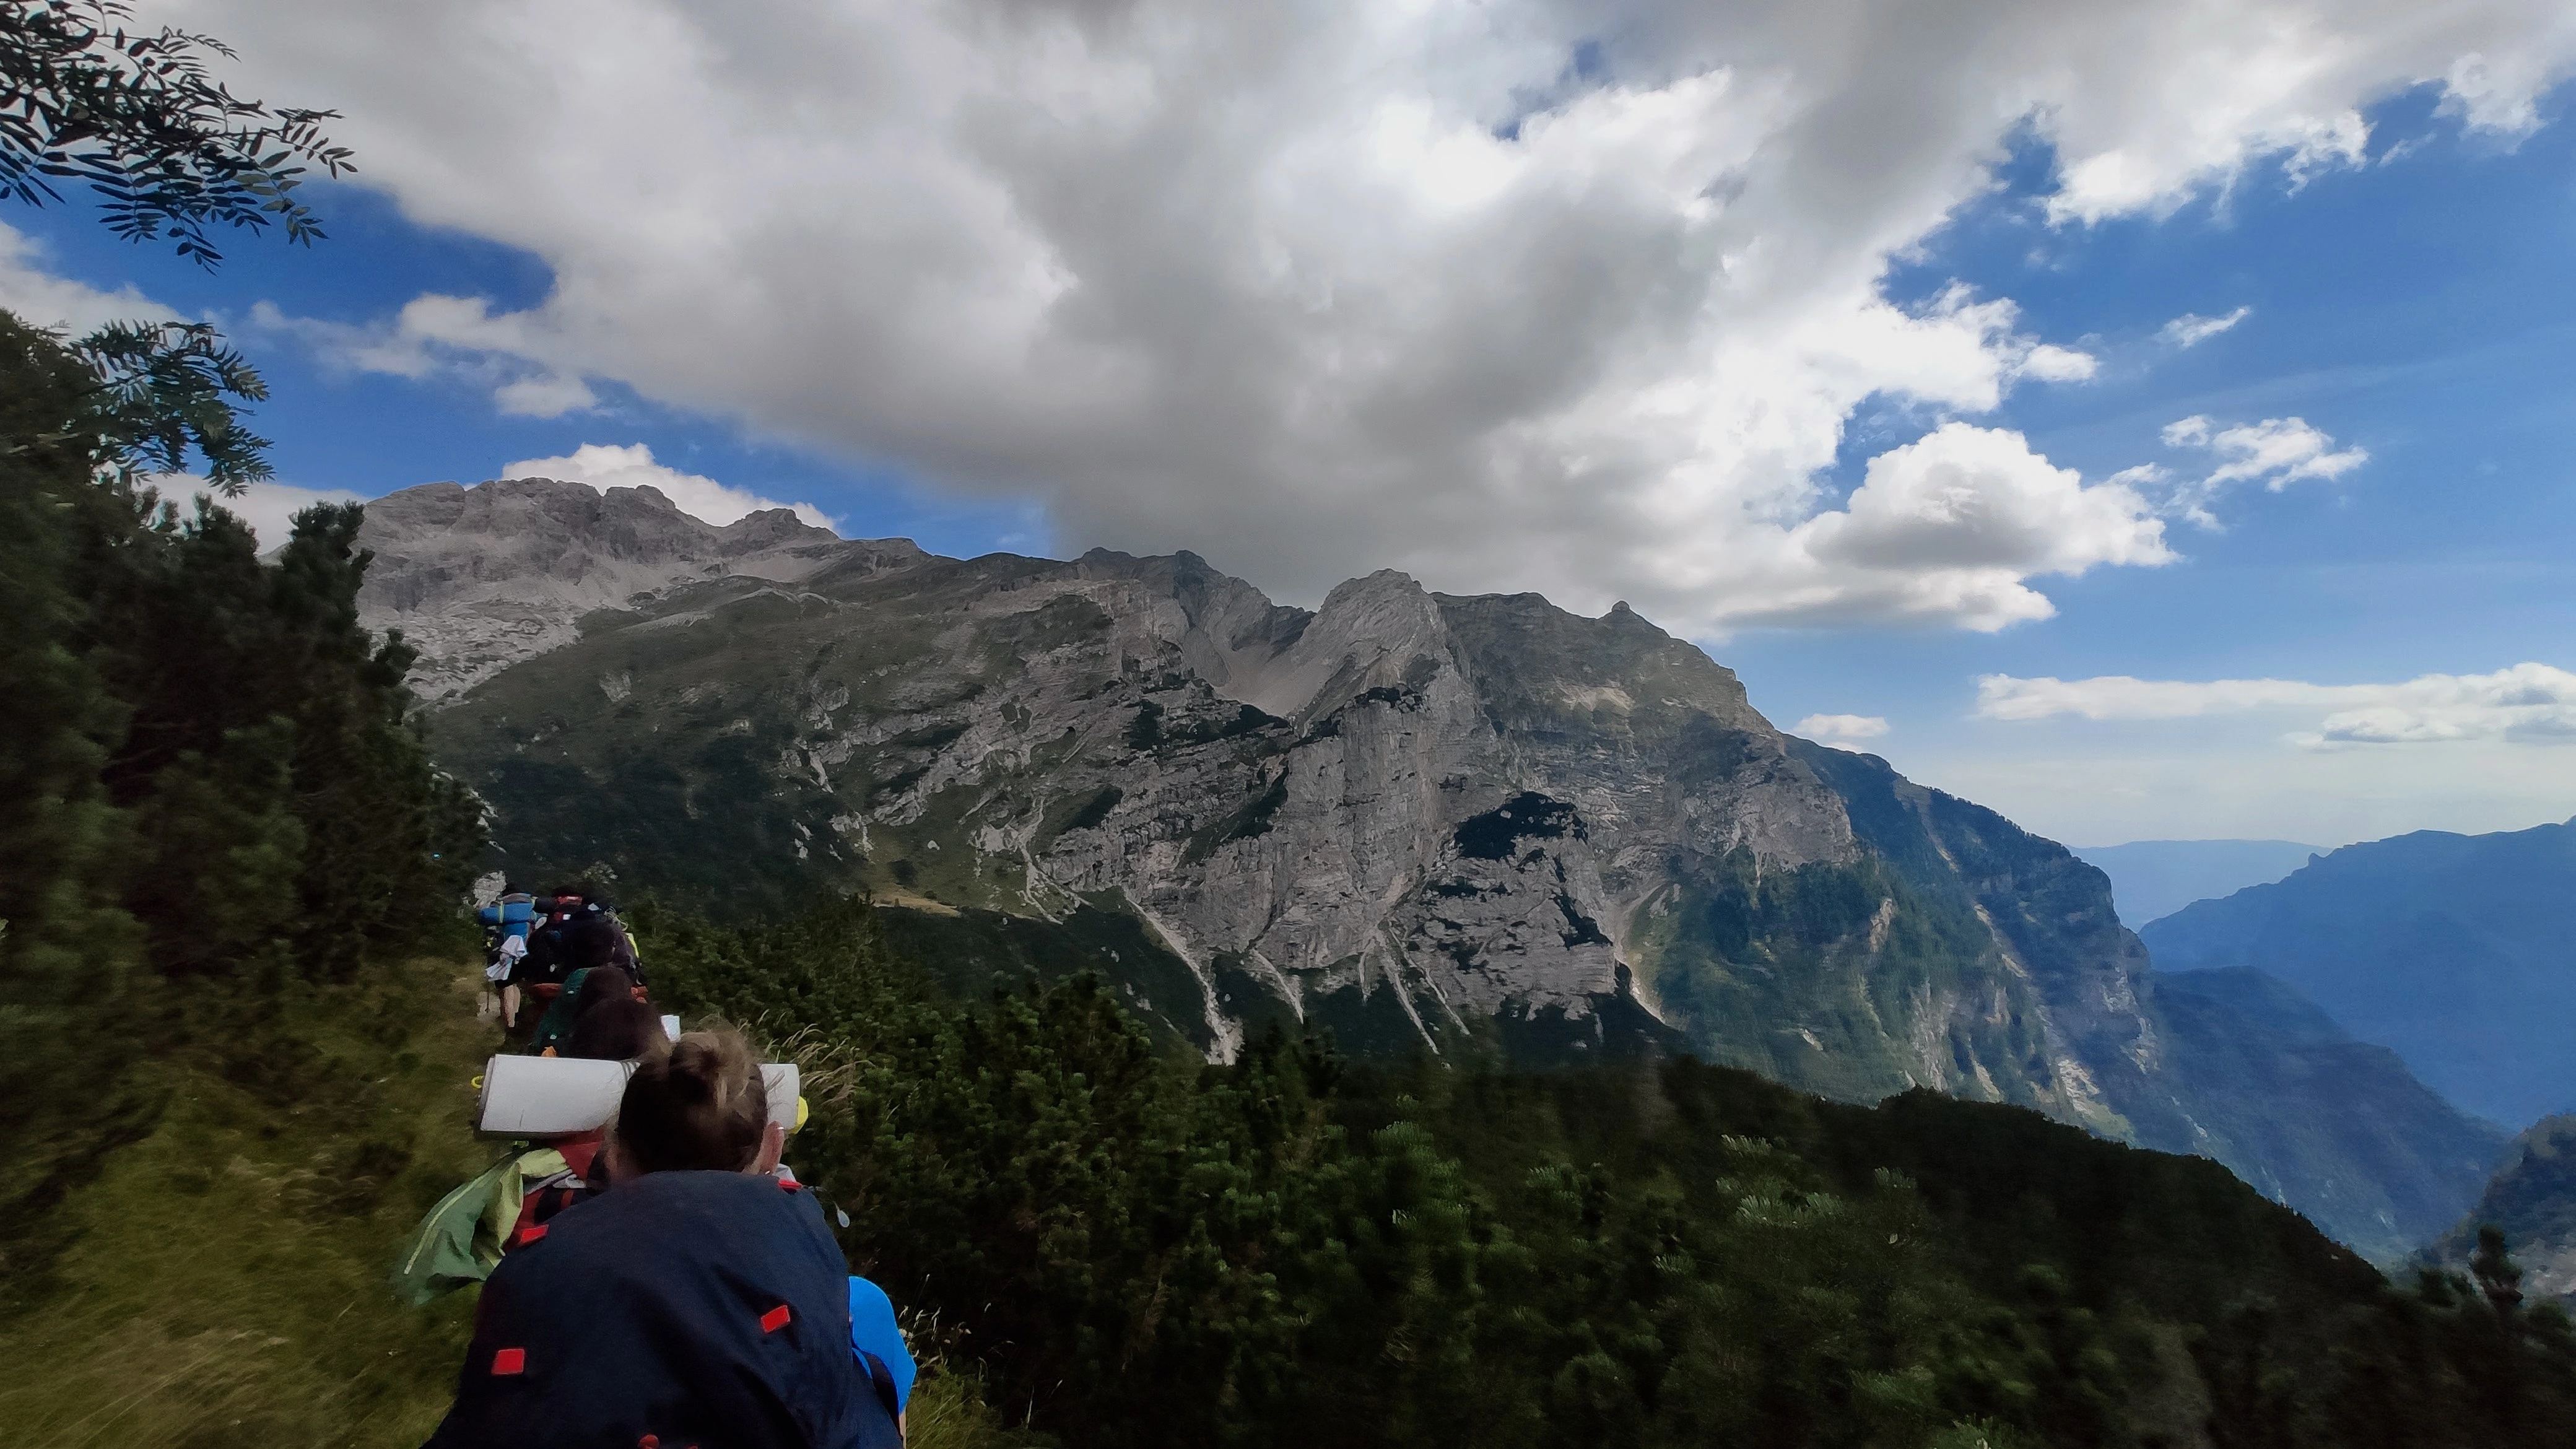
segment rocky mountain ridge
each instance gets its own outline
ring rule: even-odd
[[[399,628],[422,655],[412,674],[415,688],[433,704],[445,704],[502,668],[574,642],[580,617],[692,582],[728,576],[788,583],[853,556],[853,545],[781,508],[758,511],[720,528],[685,513],[652,486],[598,489],[579,483],[528,477],[467,487],[448,481],[407,489],[368,505],[366,540],[377,555],[360,602],[370,628]],[[907,541],[875,546],[892,563],[920,555]]]
[[[2447,1224],[2484,1178],[2493,1142],[2420,1113],[2405,1183],[2380,1182],[2321,1128],[2304,1156],[2245,1128],[2238,1084],[2179,1069],[2175,1059],[2232,1060],[2179,1039],[2141,947],[2116,921],[2101,873],[1981,808],[1901,779],[1881,761],[1785,737],[1753,710],[1734,674],[1625,608],[1582,619],[1533,596],[1448,596],[1391,572],[1343,583],[1313,612],[1280,606],[1193,556],[939,559],[902,544],[794,539],[778,550],[657,542],[577,521],[565,557],[597,565],[583,602],[640,578],[666,579],[512,644],[477,642],[526,593],[564,617],[557,581],[410,579],[411,560],[470,547],[451,523],[445,552],[380,548],[381,622],[441,620],[479,677],[438,716],[441,755],[492,803],[499,835],[530,868],[606,862],[719,904],[754,909],[818,884],[864,884],[931,925],[1081,940],[1146,1016],[1221,1059],[1270,1022],[1325,1024],[1356,1049],[1456,1051],[1493,1038],[1524,1059],[1685,1050],[1848,1101],[1920,1087],[2028,1106],[2126,1141],[2217,1157],[2373,1253],[2403,1252]],[[2282,1110],[2326,1123],[2343,1103],[2300,1099]],[[429,511],[396,494],[397,524]]]

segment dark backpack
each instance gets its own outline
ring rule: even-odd
[[[900,1433],[872,1371],[852,1349],[846,1265],[810,1195],[763,1177],[717,1172],[661,1172],[637,1179],[561,1212],[515,1247],[490,1274],[452,1409],[428,1442],[432,1449],[548,1449],[569,1445],[721,1445],[735,1449],[900,1449]]]

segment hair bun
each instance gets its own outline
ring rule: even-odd
[[[737,1032],[718,1028],[687,1033],[666,1052],[640,1063],[629,1080],[618,1117],[618,1137],[636,1166],[644,1172],[687,1169],[740,1170],[754,1161],[769,1112],[757,1060],[746,1040]]]

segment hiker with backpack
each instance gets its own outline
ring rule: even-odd
[[[485,927],[488,954],[486,976],[499,994],[501,1015],[505,1031],[515,1030],[520,992],[516,977],[521,959],[525,956],[537,913],[532,896],[506,881],[498,900],[477,910],[477,920]]]
[[[585,897],[580,909],[566,928],[565,953],[573,968],[613,966],[642,981],[643,977],[632,942],[615,914],[614,906],[593,897]]]
[[[644,1000],[644,990],[631,974],[613,965],[584,965],[573,971],[536,1026],[529,1046],[540,1055],[573,1054],[563,1049],[580,1021],[605,1003],[619,998],[638,1005]]]
[[[396,1293],[413,1306],[422,1306],[450,1292],[487,1278],[492,1269],[527,1233],[556,1214],[596,1194],[605,1184],[605,1171],[595,1163],[605,1129],[514,1143],[506,1156],[438,1200],[415,1231],[394,1271]],[[563,1057],[603,1061],[638,1061],[669,1048],[660,1017],[630,995],[608,999],[582,1015],[560,1052]]]
[[[785,1134],[771,1118],[761,1069],[745,1041],[733,1032],[694,1032],[636,1064],[603,1150],[611,1188],[542,1224],[490,1273],[453,1407],[429,1441],[430,1449],[579,1443],[864,1449],[901,1444],[901,1407],[912,1364],[895,1365],[854,1340],[853,1304],[862,1300],[812,1194],[777,1172]]]
[[[541,910],[530,932],[526,954],[520,960],[512,980],[541,1012],[560,996],[563,983],[575,967],[573,959],[573,926],[582,913],[583,897],[573,889],[565,886],[540,899]]]

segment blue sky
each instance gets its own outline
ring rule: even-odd
[[[1535,588],[1588,613],[1624,597],[1740,671],[1758,707],[2076,843],[2231,836],[2342,842],[2414,828],[2507,829],[2576,814],[2576,700],[2569,383],[2576,380],[2576,143],[2549,6],[2470,5],[2447,30],[2363,6],[2338,33],[2287,0],[2162,19],[2005,6],[1929,51],[1883,25],[1638,9],[1622,29],[1544,3],[1385,14],[1318,4],[1305,30],[1244,48],[1183,6],[1129,32],[1003,36],[946,8],[817,10],[800,59],[748,62],[719,22],[633,0],[669,25],[596,29],[555,8],[473,3],[415,13],[205,0],[187,13],[241,46],[251,90],[343,108],[364,183],[312,188],[332,239],[310,251],[243,237],[217,273],[111,239],[76,208],[0,213],[33,246],[6,269],[20,302],[53,279],[218,319],[273,383],[258,416],[284,483],[370,495],[596,446],[648,446],[656,464],[954,554],[1188,547],[1298,603],[1339,577],[1393,564],[1448,590]],[[2212,487],[2195,522],[2189,492],[2225,455],[2165,438],[2192,417],[2205,435],[2302,424],[2336,475]],[[512,386],[559,398],[556,416],[511,415]],[[439,297],[480,304],[421,322],[403,309]],[[2240,316],[2185,347],[2169,323]],[[1230,126],[1234,91],[1260,100],[1263,126]]]
[[[554,418],[507,416],[494,405],[490,387],[452,374],[417,379],[360,371],[250,318],[255,304],[268,301],[288,315],[363,327],[389,316],[422,292],[488,298],[499,311],[540,304],[554,283],[543,258],[457,229],[414,225],[387,196],[355,184],[325,182],[306,188],[330,238],[309,248],[244,237],[230,244],[223,266],[210,271],[161,250],[120,242],[73,207],[0,213],[0,220],[43,246],[46,270],[108,292],[127,283],[182,313],[215,317],[267,378],[273,398],[254,412],[281,482],[311,489],[344,489],[369,497],[431,481],[483,482],[514,460],[568,455],[585,443],[645,444],[659,462],[784,499],[813,501],[853,536],[909,536],[939,552],[969,554],[1032,544],[1030,506],[946,498],[891,469],[770,438],[690,410],[643,401],[628,388],[603,383],[600,409]]]
[[[1757,630],[1715,646],[1780,720],[1820,712],[1888,716],[1892,757],[1986,755],[1993,763],[1973,777],[1997,783],[2035,728],[1970,719],[1974,676],[2277,677],[2354,683],[2498,669],[2529,659],[2570,667],[2576,627],[2576,167],[2576,131],[2558,118],[2513,146],[2463,132],[2418,92],[2373,109],[2374,164],[2290,184],[2275,165],[2165,217],[2124,218],[2081,229],[2049,228],[2029,199],[2050,180],[2038,167],[1947,229],[1891,286],[1930,291],[1957,277],[2020,300],[2044,336],[2099,339],[2104,372],[2082,389],[2025,389],[2001,413],[2051,459],[2097,475],[2170,456],[2157,440],[2163,424],[2193,414],[2299,416],[2372,457],[2347,477],[2234,495],[2222,530],[2175,529],[2183,561],[2160,569],[2106,570],[2048,586],[2060,614],[2001,633]],[[2240,325],[2184,351],[2158,344],[2154,333],[2178,314],[2221,315],[2248,306]],[[2567,817],[2576,801],[2559,778],[2528,804],[2528,824]],[[1845,456],[1859,458],[1908,429],[1856,429]],[[2424,824],[2499,829],[2518,820],[2507,810]],[[2333,838],[2332,814],[2279,821]]]

